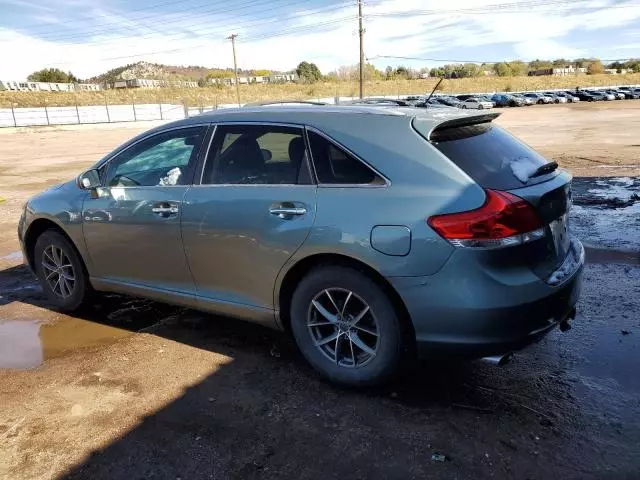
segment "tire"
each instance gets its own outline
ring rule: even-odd
[[[464,103],[461,108],[464,109],[468,108],[467,107]]]
[[[389,378],[398,368],[401,357],[403,338],[399,319],[391,302],[383,290],[370,278],[354,269],[336,266],[326,266],[314,269],[301,281],[293,295],[291,307],[291,327],[294,338],[302,354],[311,366],[323,377],[333,382],[349,386],[362,386],[378,384]],[[344,317],[335,314],[347,304]],[[318,347],[317,342],[332,339]],[[334,322],[328,320],[327,314],[333,316]]]
[[[79,309],[89,297],[91,290],[84,264],[72,243],[63,235],[55,230],[46,230],[37,239],[34,250],[34,263],[37,276],[43,291],[51,303],[60,310],[66,312],[71,312]]]
[[[484,109],[483,105],[479,104],[481,105],[478,105],[478,109],[480,110]]]
[[[544,101],[542,100],[538,100],[538,102],[536,103],[540,104],[544,104]]]

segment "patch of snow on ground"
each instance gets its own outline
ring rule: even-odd
[[[625,201],[630,200],[633,195],[640,195],[640,187],[632,188],[635,183],[634,179],[627,177],[619,177],[606,180],[599,180],[595,182],[599,188],[588,189],[588,193],[598,197],[607,199],[618,198]]]
[[[570,211],[569,229],[585,244],[596,247],[640,251],[640,201],[627,207],[614,209],[607,209],[582,206],[573,206]]]

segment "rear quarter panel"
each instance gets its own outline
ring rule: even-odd
[[[331,253],[343,255],[359,260],[375,269],[385,276],[422,276],[434,274],[443,266],[453,251],[453,247],[430,228],[426,221],[429,216],[440,213],[473,209],[483,205],[485,192],[461,170],[441,154],[413,129],[410,116],[391,119],[387,116],[364,115],[355,126],[353,116],[335,119],[331,124],[314,126],[332,139],[341,144],[382,173],[391,183],[386,186],[318,186],[316,220],[309,237],[284,268],[280,280],[286,271],[299,261],[312,255]],[[403,256],[386,255],[371,247],[371,233],[373,228],[380,225],[405,226],[411,230],[411,246],[408,254]]]

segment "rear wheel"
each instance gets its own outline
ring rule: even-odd
[[[74,311],[81,307],[88,296],[90,289],[84,265],[75,248],[64,235],[54,230],[47,230],[38,237],[34,250],[34,264],[37,276],[43,290],[50,301],[58,308],[63,311]]]
[[[394,308],[384,292],[373,280],[361,273],[350,268],[327,266],[312,270],[300,283],[293,296],[291,308],[291,327],[296,342],[305,359],[324,377],[334,382],[353,386],[372,385],[384,381],[397,369],[401,354],[402,339],[400,323]]]
[[[467,107],[464,103],[461,108],[464,109],[468,108]]]
[[[479,104],[478,107],[478,109],[484,109],[484,108],[482,104]]]

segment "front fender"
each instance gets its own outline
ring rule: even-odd
[[[65,233],[70,239],[80,254],[89,272],[92,270],[90,259],[84,239],[83,231],[82,210],[84,201],[89,193],[78,188],[74,180],[38,195],[29,200],[26,206],[23,219],[19,231],[20,238],[25,253],[30,261],[28,247],[34,240],[33,235],[47,228],[48,225],[54,225]]]

